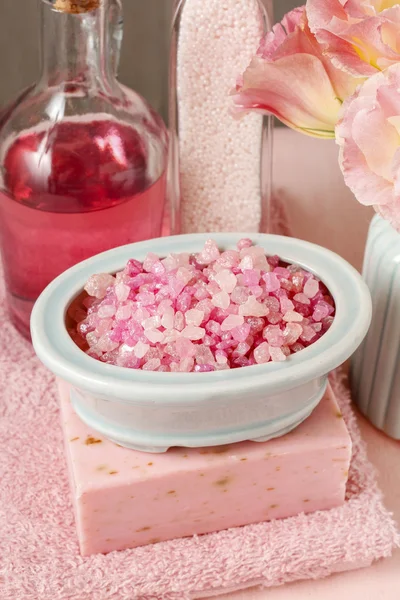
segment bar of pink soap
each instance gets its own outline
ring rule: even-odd
[[[252,523],[335,507],[343,504],[351,454],[351,440],[332,392],[329,388],[325,396],[308,420],[286,436],[263,443],[247,442],[220,447],[203,449],[171,449],[165,454],[147,454],[123,448],[103,438],[83,424],[75,414],[69,400],[68,387],[61,383],[60,390],[62,415],[78,535],[82,556],[125,549],[191,535],[211,532]]]

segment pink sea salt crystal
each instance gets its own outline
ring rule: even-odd
[[[185,326],[185,319],[183,313],[179,311],[178,310],[175,314],[174,321],[174,328],[179,331],[182,331]]]
[[[314,311],[312,316],[313,320],[318,322],[330,315],[329,314],[329,308],[327,304],[326,304],[319,303],[315,306]]]
[[[212,280],[207,286],[207,288],[206,288],[209,294],[212,296],[219,294],[221,292],[221,288],[220,287],[216,281]]]
[[[123,283],[118,283],[115,287],[115,292],[118,302],[124,302],[128,299],[130,292],[130,287],[127,285]]]
[[[287,324],[283,333],[283,337],[285,345],[290,346],[298,341],[299,338],[303,332],[303,328],[300,324],[291,322]]]
[[[173,306],[169,306],[164,309],[161,319],[161,324],[164,328],[168,330],[173,329],[174,325],[174,320],[175,314],[174,309],[171,307]]]
[[[98,340],[97,345],[98,350],[102,352],[109,352],[117,348],[118,348],[119,344],[117,342],[113,342],[110,338],[109,335],[105,334]]]
[[[192,309],[187,311],[185,315],[186,323],[188,325],[192,325],[197,327],[200,326],[204,318],[204,312],[200,310],[194,309]]]
[[[230,331],[243,325],[244,323],[244,317],[239,315],[233,315],[231,314],[222,322],[221,327],[221,331]]]
[[[194,371],[197,372],[210,372],[215,370],[215,367],[212,365],[206,365],[200,364],[202,365],[197,364],[196,366],[195,364]]]
[[[212,312],[215,308],[214,304],[212,303],[211,299],[204,299],[200,301],[199,301],[196,307],[197,310],[202,310],[205,314],[205,320],[209,319]]]
[[[290,278],[290,271],[286,268],[278,266],[276,268],[275,266],[274,272],[278,277],[283,278],[287,280]]]
[[[177,279],[178,279],[186,286],[193,278],[193,274],[188,268],[184,267],[181,267],[177,270],[176,275]]]
[[[249,288],[249,289],[252,295],[256,298],[261,298],[261,297],[263,294],[263,290],[261,286],[253,286]]]
[[[159,276],[163,275],[166,271],[166,269],[162,262],[159,260],[158,260],[154,262],[151,268],[151,273],[157,276]]]
[[[184,313],[189,310],[190,307],[192,302],[192,296],[187,292],[182,292],[178,297],[176,300],[176,309]]]
[[[254,267],[254,262],[252,257],[247,255],[245,255],[242,259],[238,267],[242,272],[246,270],[252,270]]]
[[[293,311],[295,307],[294,306],[293,302],[286,297],[281,297],[280,300],[280,305],[281,311],[284,315],[285,314],[290,311]]]
[[[237,243],[237,247],[239,251],[240,251],[245,248],[248,248],[252,247],[253,243],[251,239],[249,238],[243,238]]]
[[[206,334],[203,339],[202,342],[203,345],[209,347],[213,346],[214,347],[219,342],[219,338],[215,336],[211,336]]]
[[[303,320],[303,316],[295,311],[287,311],[283,316],[283,320],[287,322],[302,322]]]
[[[174,276],[170,274],[168,277],[168,296],[173,298],[177,298],[181,292],[182,292],[185,287],[185,284],[180,280]]]
[[[230,271],[228,269],[224,269],[215,275],[215,280],[221,289],[223,291],[229,294],[231,294],[235,288],[237,284],[237,279],[235,275]]]
[[[113,317],[116,313],[116,309],[114,305],[101,305],[99,308],[97,313],[100,319]]]
[[[217,351],[215,355],[216,361],[219,365],[224,364],[226,365],[228,362],[228,358],[224,352],[222,351]]]
[[[118,308],[115,316],[117,321],[118,320],[127,320],[131,317],[132,313],[132,306],[130,305],[123,305]]]
[[[314,329],[310,326],[309,325],[305,325],[304,327],[303,325],[303,330],[301,335],[300,337],[301,341],[306,342],[310,342],[316,337],[316,333]]]
[[[159,261],[159,257],[156,254],[152,253],[148,253],[145,258],[143,262],[143,270],[147,272],[151,272],[152,268],[155,263]]]
[[[264,339],[268,342],[270,346],[281,347],[284,343],[284,336],[279,326],[269,325],[263,329],[262,335]]]
[[[230,304],[230,297],[228,293],[224,291],[221,292],[216,294],[212,297],[211,301],[214,306],[217,307],[224,309],[228,308]]]
[[[232,368],[230,363],[220,364],[222,363],[216,363],[215,366],[215,370],[218,371],[229,370]]]
[[[187,325],[182,331],[182,336],[194,341],[201,340],[205,335],[205,329],[200,327],[198,327],[191,325]]]
[[[265,273],[262,277],[265,283],[265,288],[267,292],[274,292],[280,289],[280,283],[279,279],[275,273],[273,272],[268,272],[270,273]]]
[[[236,327],[231,330],[231,334],[234,340],[241,342],[245,341],[250,333],[251,328],[249,323],[244,323],[244,324],[238,327]]]
[[[210,239],[206,241],[203,249],[196,257],[197,262],[201,265],[207,265],[214,261],[218,259],[220,255],[219,249],[215,241]]]
[[[141,324],[145,330],[148,329],[152,329],[157,328],[159,327],[161,323],[161,319],[159,315],[155,315],[155,316],[147,318],[148,319],[143,320]]]
[[[179,267],[179,263],[176,256],[171,254],[165,258],[160,261],[168,273],[175,270]]]
[[[244,270],[241,279],[241,285],[248,287],[258,286],[260,279],[260,271],[259,271],[255,269],[252,269],[248,270]]]
[[[131,277],[135,276],[143,271],[143,265],[138,260],[134,259],[130,259],[127,263],[126,268],[125,266],[124,272]]]
[[[168,308],[172,307],[172,301],[169,299],[164,299],[160,301],[159,302],[157,309],[157,313],[162,316]]]
[[[296,353],[304,349],[305,347],[304,345],[298,342],[297,342],[291,346],[291,351],[294,353]]]
[[[216,263],[225,268],[229,269],[238,266],[240,260],[240,256],[238,252],[233,250],[228,250],[223,252],[217,260]]]
[[[319,283],[312,277],[310,277],[306,282],[303,289],[303,293],[309,298],[314,298],[318,292],[319,290]]]
[[[221,325],[217,321],[211,320],[210,319],[205,326],[206,331],[211,334],[219,336],[221,333]]]
[[[181,372],[190,372],[193,370],[194,364],[194,359],[191,357],[186,357],[181,360],[178,366],[178,371]]]
[[[250,294],[248,289],[242,286],[238,287],[235,288],[231,294],[230,298],[231,302],[232,302],[239,305],[241,304],[245,304]]]
[[[311,303],[310,298],[303,293],[298,293],[293,296],[293,300],[301,304],[308,305]]]
[[[90,276],[86,284],[84,289],[89,295],[102,300],[105,296],[108,288],[114,284],[115,279],[112,275],[105,273]]]
[[[174,342],[181,336],[181,332],[175,329],[169,329],[164,331],[164,343],[167,344]]]
[[[209,347],[206,347],[199,345],[194,347],[196,348],[195,359],[197,364],[213,364],[214,362],[214,356]]]
[[[204,299],[209,298],[210,296],[209,292],[207,290],[207,286],[203,281],[196,283],[194,297],[198,300],[200,301]]]
[[[156,359],[151,359],[144,364],[142,368],[144,370],[152,371],[156,371],[161,365],[161,361],[159,359],[155,358]]]
[[[144,343],[140,341],[138,341],[138,342],[134,348],[134,353],[137,358],[143,358],[147,353],[149,349],[149,345]]]
[[[155,296],[154,293],[150,292],[142,292],[138,294],[137,295],[135,299],[136,301],[137,302],[143,306],[148,306],[154,304],[155,300]]]
[[[266,342],[262,342],[254,351],[254,357],[257,364],[261,364],[266,363],[270,360],[270,352],[268,344]]]
[[[146,330],[144,335],[146,336],[146,337],[150,342],[155,344],[160,343],[164,340],[164,335],[161,331],[154,329],[148,329],[150,330]]]
[[[274,362],[281,362],[285,361],[287,357],[286,356],[279,347],[274,347],[270,346],[269,351],[270,349],[271,360]]]
[[[96,326],[96,330],[95,330],[97,334],[102,335],[110,331],[111,331],[114,321],[115,323],[114,319],[110,318],[104,318],[106,319],[101,319],[97,325]],[[115,339],[111,338],[113,341],[117,341]]]
[[[255,316],[260,317],[267,316],[269,312],[269,308],[265,305],[257,301],[257,299],[253,296],[249,296],[245,304],[240,305],[239,310],[239,314],[243,316]]]
[[[250,333],[251,335],[255,335],[259,333],[263,330],[265,324],[265,320],[261,317],[248,317],[246,318],[246,322],[250,327]]]
[[[250,351],[251,347],[250,345],[245,342],[240,342],[236,347],[233,353],[234,358],[235,357],[243,356],[245,355]]]
[[[242,367],[249,366],[252,364],[250,360],[247,357],[243,356],[242,357],[236,358],[233,362],[234,366],[237,367]]]
[[[180,267],[184,267],[189,268],[190,264],[191,254],[183,252],[181,253],[173,255],[176,257],[178,264],[178,268]]]
[[[276,297],[272,296],[268,296],[263,300],[263,304],[269,308],[270,312],[279,312],[280,310],[280,303],[278,299]]]
[[[193,344],[191,340],[185,337],[181,337],[176,340],[175,347],[178,355],[181,359],[188,358],[195,356],[197,347]]]

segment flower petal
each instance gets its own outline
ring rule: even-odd
[[[290,126],[308,133],[313,134],[318,131],[321,137],[334,137],[334,129],[341,104],[338,99],[322,63],[314,56],[307,54],[297,54],[271,63],[259,58],[254,59],[244,75],[242,88],[235,98],[235,104],[245,109],[256,109],[273,114]]]
[[[346,183],[361,203],[367,205],[373,205],[376,211],[391,222],[396,228],[400,230],[400,101],[399,97],[400,81],[400,63],[390,67],[384,72],[379,72],[367,80],[357,90],[343,105],[340,119],[336,128],[336,138],[340,148],[340,164]]]
[[[335,68],[323,54],[321,47],[310,30],[307,21],[305,7],[300,7],[288,13],[280,24],[276,25],[262,42],[258,54],[240,80],[234,100],[237,109],[247,111],[269,112],[291,127],[313,136],[325,138],[334,136],[334,130],[342,100],[353,93],[359,80]]]
[[[398,3],[373,0],[368,1],[362,0],[324,0],[308,0],[306,9],[310,28],[336,67],[344,70],[354,76],[370,76],[377,70],[383,70],[392,64],[400,61],[400,7]]]

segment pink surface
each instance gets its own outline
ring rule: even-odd
[[[281,438],[264,443],[249,442],[205,449],[172,449],[164,454],[152,455],[123,448],[103,438],[83,424],[76,415],[69,400],[69,388],[64,384],[60,384],[62,421],[70,471],[80,549],[83,555],[123,549],[275,519],[343,505],[351,453],[351,440],[336,401],[330,388],[310,418],[294,431]]]
[[[31,347],[18,336],[6,321],[3,304],[0,299],[0,472],[2,476],[0,491],[0,600],[81,600],[188,599],[258,583],[267,585],[329,574],[332,569],[331,559],[340,567],[344,558],[366,561],[388,555],[396,538],[395,526],[383,504],[344,390],[336,380],[335,385],[355,443],[355,455],[350,472],[351,488],[345,507],[312,515],[247,527],[202,537],[85,559],[79,556],[68,488],[54,381],[33,355]],[[286,163],[286,180],[282,190],[291,208],[291,222],[297,235],[324,243],[357,263],[361,255],[368,218],[358,207],[336,174],[333,181],[328,177],[336,158],[334,145],[284,133],[277,138],[278,184],[282,183]],[[225,597],[234,600],[331,600],[339,598],[346,600],[396,600],[400,594],[400,550],[391,557],[359,572],[336,575],[328,580],[304,582],[266,591],[230,592]],[[369,451],[380,472],[379,476],[390,508],[400,517],[400,446],[361,422],[369,444]],[[309,227],[314,209],[322,219],[321,228]],[[272,539],[280,540],[276,550],[271,546]],[[299,570],[300,557],[307,560]],[[167,595],[159,590],[171,589]]]

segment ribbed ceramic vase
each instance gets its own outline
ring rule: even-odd
[[[373,315],[371,327],[365,341],[353,358],[351,376],[353,397],[361,412],[377,427],[393,438],[400,441],[400,234],[386,221],[376,214],[372,221],[369,231],[363,269],[363,276],[371,292],[373,304]]]

